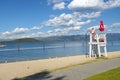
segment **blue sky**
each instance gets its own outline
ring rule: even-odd
[[[99,27],[99,21],[102,20],[103,20],[106,28],[105,31],[105,33],[119,33],[120,31],[120,0],[0,0],[0,39],[12,39],[16,38],[33,37],[42,37],[53,36],[70,35],[85,34],[90,27]]]

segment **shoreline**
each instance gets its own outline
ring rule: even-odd
[[[86,57],[86,55],[79,55],[75,56],[61,57],[60,57],[45,59],[36,60],[24,61],[17,62],[5,63],[0,63],[0,80],[10,80],[16,78],[24,77],[30,75],[41,72],[46,70],[47,71],[53,70],[64,67],[70,65],[78,64],[82,63],[81,64],[86,62],[95,60],[96,58],[94,57],[90,59],[89,57]],[[113,58],[120,57],[120,51],[115,51],[117,52],[108,52],[108,59],[111,58]]]
[[[0,64],[8,63],[21,62],[31,61],[40,60],[50,59],[59,58],[67,57],[78,56],[85,55],[83,56],[88,56],[88,54],[80,54],[78,55],[72,55],[60,56],[53,57],[43,58],[35,59],[31,59],[19,60],[11,61],[3,60],[5,61],[0,61]],[[120,52],[120,51],[112,51],[110,52],[107,53],[116,52]]]

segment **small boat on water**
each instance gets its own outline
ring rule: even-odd
[[[2,44],[0,44],[0,48],[6,47],[6,45]]]

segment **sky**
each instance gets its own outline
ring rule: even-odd
[[[103,32],[108,33],[120,33],[120,0],[0,0],[0,39],[11,39],[31,37],[45,37],[54,36],[73,35],[85,34],[87,33],[89,28],[92,27],[99,27],[99,21],[102,20],[104,21],[105,31]]]

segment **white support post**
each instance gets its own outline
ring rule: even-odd
[[[101,54],[99,41],[99,36],[100,35],[96,34],[97,38],[97,46],[98,52],[98,56],[101,57]]]
[[[104,47],[105,57],[107,57],[107,53],[106,44]]]
[[[92,45],[90,43],[89,45],[89,57],[91,58],[92,49]]]
[[[106,40],[107,42],[106,38],[106,34],[105,36],[105,46],[104,47],[105,57],[107,57],[107,52],[106,43],[107,43]]]
[[[89,56],[91,59],[92,49],[92,35],[90,33],[90,37],[89,48]]]
[[[98,46],[98,56],[101,57],[100,46],[101,45],[97,44]]]

